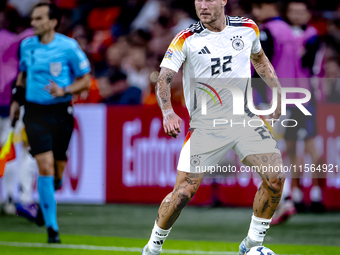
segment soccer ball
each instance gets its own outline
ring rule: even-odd
[[[270,249],[263,246],[257,246],[252,248],[247,251],[246,252],[244,255],[275,255],[275,253],[271,250]]]

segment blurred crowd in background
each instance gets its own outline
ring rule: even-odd
[[[155,87],[159,74],[160,64],[172,40],[178,33],[197,21],[194,0],[46,0],[59,5],[63,15],[57,31],[75,39],[90,60],[92,76],[90,90],[74,97],[73,103],[104,103],[112,105],[142,105],[153,106],[157,105]],[[282,130],[276,130],[276,138],[286,139],[284,150],[294,166],[302,160],[302,153],[310,154],[312,164],[319,164],[323,159],[319,157],[314,140],[317,134],[315,109],[318,103],[340,103],[340,1],[330,0],[228,0],[225,13],[230,16],[241,16],[253,19],[259,25],[261,44],[277,72],[279,78],[305,78],[294,80],[297,86],[307,88],[311,91],[312,99],[308,109],[313,112],[313,118],[307,121],[300,114],[294,117],[307,125],[284,135]],[[20,41],[34,33],[30,27],[30,18],[32,7],[36,4],[45,0],[0,0],[0,118],[8,118],[12,84],[18,72],[18,51]],[[182,69],[173,80],[171,88],[171,99],[174,106],[185,105],[182,84]],[[253,80],[252,84],[255,89],[254,102],[258,106],[263,103],[269,103],[268,88],[264,83],[258,83]],[[318,204],[322,203],[321,180],[314,178],[310,196],[312,203]],[[296,205],[302,203],[303,196],[297,176],[292,176],[292,197]],[[297,153],[296,142],[299,138],[305,140],[304,152]],[[284,192],[282,201],[289,201],[290,192]],[[295,86],[290,83],[280,80],[283,86]],[[288,207],[282,206],[284,214]],[[282,216],[273,216],[279,219]],[[7,139],[6,135],[1,139]],[[289,191],[289,185],[285,185]]]
[[[80,46],[87,55],[91,63],[92,69],[92,79],[90,91],[82,94],[73,100],[77,103],[89,103],[104,102],[110,104],[134,104],[153,105],[157,104],[154,88],[159,73],[159,65],[171,41],[176,34],[189,26],[197,20],[193,0],[188,1],[170,0],[53,0],[63,11],[63,16],[58,31],[77,40]],[[321,87],[321,93],[325,96],[318,96],[317,101],[340,102],[340,71],[340,2],[332,0],[310,0],[307,5],[311,15],[308,24],[316,28],[318,35],[318,50],[324,52],[321,56],[320,67],[316,75],[321,78],[329,78]],[[0,29],[5,29],[13,33],[20,34],[30,26],[30,11],[33,5],[42,1],[38,0],[9,0],[0,2]],[[253,19],[260,25],[262,20],[257,20],[254,14],[254,1],[248,0],[229,0],[226,9],[226,14],[232,16],[245,16]],[[172,87],[172,100],[174,105],[184,105],[184,98],[182,94],[182,75],[180,74],[175,77]],[[288,1],[278,1],[278,8],[282,18],[290,24],[288,12]]]

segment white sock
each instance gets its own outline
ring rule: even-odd
[[[29,152],[28,148],[24,147],[20,158],[19,173],[19,183],[20,187],[19,198],[20,203],[27,204],[29,204],[33,202],[32,197],[32,184],[34,176],[38,171],[37,172],[38,167],[36,161],[31,155]]]
[[[11,197],[14,199],[15,191],[17,187],[16,176],[15,170],[16,166],[16,160],[12,160],[12,161],[7,162],[5,166],[5,172],[3,178],[3,182],[5,190],[6,198],[7,200],[10,196]]]
[[[313,186],[310,191],[310,198],[312,202],[322,202],[323,198],[322,200],[322,191],[320,187],[318,186]]]
[[[292,191],[292,198],[295,203],[301,203],[303,200],[304,195],[300,188],[296,187],[294,187]]]
[[[260,242],[262,243],[266,234],[266,233],[270,226],[271,220],[272,219],[265,219],[259,218],[253,215],[248,233],[249,239],[250,237],[253,241]]]
[[[162,246],[165,241],[171,230],[171,228],[168,230],[164,230],[158,227],[156,221],[154,227],[155,228],[153,228],[150,239],[148,243],[148,247],[151,252],[156,253],[160,253],[162,249]]]
[[[290,179],[286,179],[284,185],[282,193],[281,201],[285,201],[287,198],[291,196],[291,184]]]

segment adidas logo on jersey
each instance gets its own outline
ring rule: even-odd
[[[211,53],[207,47],[206,46],[197,54],[211,54]]]

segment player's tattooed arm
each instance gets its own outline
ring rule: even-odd
[[[259,53],[255,54],[251,54],[251,60],[254,67],[256,71],[259,75],[264,81],[271,89],[276,88],[277,90],[278,99],[276,111],[269,117],[274,117],[272,118],[277,119],[280,117],[281,113],[281,85],[278,78],[276,73],[271,63],[265,54],[262,48]]]
[[[163,115],[167,112],[167,111],[172,110],[171,99],[171,84],[176,74],[176,72],[170,69],[166,68],[163,67],[160,72],[159,78],[158,78],[156,86],[156,95],[158,103],[162,111]]]
[[[163,121],[164,131],[170,136],[177,138],[178,134],[180,133],[180,129],[182,121],[181,119],[173,110],[171,102],[171,84],[176,74],[176,72],[168,68],[162,67],[156,86],[156,97],[160,108],[161,108],[163,116]]]
[[[259,53],[255,54],[251,54],[251,60],[254,67],[257,72],[262,79],[266,82],[269,87],[274,88],[274,87],[278,88],[278,91],[281,96],[281,86],[276,73],[271,63],[265,54],[262,48]]]

